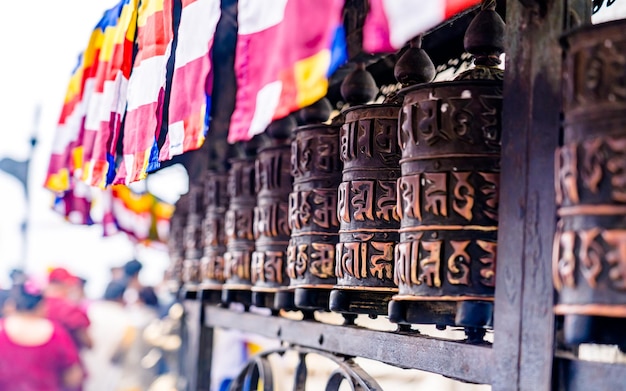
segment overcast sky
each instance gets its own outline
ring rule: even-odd
[[[50,153],[50,149],[70,74],[76,63],[78,54],[85,48],[91,32],[105,10],[116,4],[117,0],[17,0],[3,2],[0,14],[0,111],[1,124],[0,158],[7,157],[23,161],[29,157],[29,140],[35,127],[33,116],[37,105],[41,105],[41,116],[37,131],[38,144],[32,159],[30,184],[31,196],[29,220],[31,228],[28,237],[28,250],[26,256],[26,269],[41,276],[47,268],[59,265],[64,266],[89,279],[88,288],[91,296],[100,296],[108,279],[108,267],[121,264],[133,256],[133,248],[124,233],[111,238],[102,238],[101,226],[73,226],[50,210],[52,194],[42,187]],[[8,175],[0,171],[0,287],[6,286],[8,269],[22,265],[22,238],[19,227],[27,212],[26,204],[20,184]],[[139,254],[146,267],[143,277],[146,283],[157,282],[168,258],[164,252],[144,251]]]

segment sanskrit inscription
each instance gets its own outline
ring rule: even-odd
[[[331,278],[335,276],[335,244],[327,243],[316,243],[292,244],[288,247],[287,264],[287,274],[292,280],[305,278],[307,270],[314,276],[323,279]]]
[[[389,281],[393,279],[393,256],[394,242],[366,241],[361,242],[341,242],[336,245],[336,261],[335,272],[337,277],[351,276],[358,279],[366,279],[370,278],[385,281]]]
[[[469,223],[474,221],[477,213],[484,215],[495,223],[497,220],[499,175],[495,173],[481,172],[452,172],[426,173],[402,176],[397,182],[397,209],[401,219],[414,219],[420,222],[427,218],[434,218],[441,221],[441,218],[456,218]]]
[[[295,191],[289,194],[289,225],[292,230],[301,230],[305,228],[314,227],[327,230],[339,227],[339,222],[337,216],[337,189],[312,189],[304,191]]]
[[[251,273],[251,279],[252,283],[265,283],[282,285],[283,281],[283,267],[286,257],[285,252],[279,251],[256,251],[252,254]]]
[[[338,192],[337,215],[340,222],[350,223],[354,221],[360,222],[369,221],[385,221],[389,222],[394,221],[399,222],[399,218],[396,206],[396,181],[372,180],[354,180],[356,181],[343,182],[339,185]]]
[[[410,240],[400,242],[396,245],[395,252],[396,265],[394,277],[396,284],[403,284],[408,286],[423,285],[433,288],[440,288],[445,283],[452,285],[461,285],[470,287],[480,284],[486,287],[495,287],[495,279],[496,242],[484,240],[423,240],[419,233]],[[471,270],[477,270],[478,277],[476,281],[472,280],[475,273]]]
[[[597,288],[606,285],[612,289],[619,291],[626,291],[626,229],[603,229],[596,227],[587,230],[558,232],[555,238],[555,249],[553,271],[555,287],[559,290],[566,288],[577,288],[582,282],[592,288]]]
[[[556,151],[556,200],[558,205],[573,205],[584,204],[588,202],[588,197],[602,198],[605,203],[626,203],[626,137],[609,137],[605,138],[593,138],[565,145]]]

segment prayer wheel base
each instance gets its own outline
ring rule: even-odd
[[[329,311],[330,290],[326,289],[308,288],[295,288],[295,306],[302,309],[309,310]]]
[[[196,284],[184,284],[180,292],[180,297],[184,300],[194,300],[198,298],[198,288]]]
[[[297,309],[294,303],[294,291],[280,290],[278,291],[252,291],[252,305],[259,308],[268,308],[274,311],[278,311],[282,310],[289,311],[295,311]]]
[[[449,326],[458,327],[463,327],[467,329],[481,329],[493,327],[493,303],[488,301],[432,301],[410,300],[394,300],[389,303],[388,312],[389,318],[391,322],[402,324],[434,324],[439,329],[444,329]],[[468,330],[468,335],[473,333]]]
[[[339,313],[358,314],[362,314],[371,316],[388,315],[388,304],[395,293],[396,292],[390,291],[356,290],[345,290],[335,289],[331,291],[329,301],[329,307],[331,311]]]
[[[221,302],[227,305],[233,303],[239,303],[245,306],[245,307],[249,307],[252,303],[252,292],[249,290],[227,289],[227,288],[222,290],[221,298]]]
[[[626,336],[623,331],[626,330],[626,319],[573,314],[563,315],[563,336],[565,345],[577,345],[585,343],[617,345],[621,351],[626,351]]]
[[[222,302],[222,290],[220,289],[215,289],[203,288],[201,292],[201,294],[202,302],[206,304],[221,304]]]

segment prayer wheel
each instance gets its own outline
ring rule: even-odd
[[[183,265],[183,289],[187,292],[197,292],[199,283],[201,282],[200,269],[200,261],[203,254],[204,245],[202,221],[204,216],[204,183],[191,183],[189,190],[188,211],[184,235],[185,255]]]
[[[338,241],[337,189],[341,180],[342,164],[339,158],[339,125],[328,125],[320,122],[327,121],[331,111],[330,103],[326,98],[316,104],[300,111],[303,122],[310,123],[296,128],[291,146],[291,170],[293,178],[293,189],[289,196],[289,224],[291,231],[291,237],[288,249],[287,272],[290,279],[290,287],[294,289],[296,307],[304,309],[321,310],[328,310],[330,291],[336,283],[335,268],[335,248]]]
[[[601,24],[581,27],[567,34],[562,41],[564,51],[563,140],[555,155],[556,167],[555,180],[558,221],[555,238],[553,262],[554,285],[559,294],[554,313],[563,317],[564,338],[567,344],[593,343],[616,344],[623,350],[626,346],[626,270],[626,146],[626,37],[624,33],[626,21],[620,20]]]
[[[399,91],[403,104],[398,127],[398,136],[402,157],[400,161],[402,175],[398,182],[398,211],[401,220],[400,240],[395,249],[395,279],[400,290],[389,305],[389,317],[392,322],[436,324],[440,328],[447,326],[464,326],[470,337],[482,338],[485,328],[492,326],[493,301],[495,284],[502,97],[502,70],[497,67],[503,48],[504,23],[496,11],[484,6],[469,26],[465,36],[465,49],[475,56],[475,66],[451,81],[425,83],[406,87]]]
[[[205,195],[205,199],[206,211],[203,223],[204,253],[201,262],[201,276],[202,280],[200,287],[203,291],[203,301],[213,303],[219,303],[221,300],[221,292],[222,286],[225,281],[225,272],[224,256],[226,249],[225,218],[229,203],[227,188],[228,178],[228,174],[224,172],[220,172],[216,170],[210,170],[206,172]]]
[[[251,273],[252,289],[252,304],[257,307],[279,310],[283,309],[287,310],[294,309],[294,291],[288,287],[289,279],[287,272],[287,253],[291,232],[289,225],[289,194],[292,188],[293,178],[291,172],[291,137],[297,121],[291,116],[270,123],[262,137],[263,143],[259,148],[255,166],[256,190],[256,206],[254,210],[254,226],[255,250],[252,256]]]
[[[166,272],[165,280],[167,281],[170,291],[176,292],[182,287],[183,277],[183,265],[185,254],[184,239],[184,235],[188,209],[188,194],[183,194],[175,204],[174,212],[170,221],[170,229],[167,243],[170,262],[169,266]]]
[[[339,138],[339,156],[343,165],[341,181],[338,187],[337,212],[339,223],[339,239],[335,254],[336,259],[335,272],[338,281],[331,292],[329,307],[333,311],[345,314],[367,314],[373,316],[387,314],[387,302],[398,291],[393,279],[393,252],[395,244],[398,240],[399,218],[396,212],[396,181],[400,174],[399,160],[400,152],[397,142],[397,120],[400,106],[395,104],[362,104],[373,99],[377,88],[371,76],[361,63],[342,83],[342,95],[351,104],[357,104],[342,112],[343,121]]]
[[[228,176],[227,192],[229,199],[229,203],[225,218],[226,251],[224,255],[224,275],[225,281],[222,287],[222,302],[227,303],[236,302],[248,307],[251,303],[251,269],[252,255],[255,249],[254,226],[254,211],[256,204],[255,175],[256,142],[254,139],[237,146],[238,150],[238,157],[230,159],[230,168]]]

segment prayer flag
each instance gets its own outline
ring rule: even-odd
[[[386,52],[394,52],[400,49],[411,39],[442,23],[453,16],[473,6],[480,4],[481,0],[432,0],[426,1],[404,0],[369,0],[370,8],[367,15],[363,29],[363,50],[373,53]]]
[[[238,35],[235,62],[235,71],[237,82],[237,90],[235,108],[232,115],[228,138],[229,142],[245,141],[264,131],[271,121],[282,118],[301,108],[312,104],[326,95],[328,87],[328,78],[347,58],[342,16],[344,0],[239,0],[238,5]]]
[[[82,180],[91,185],[103,188],[112,181],[115,171],[115,161],[116,147],[120,132],[121,124],[121,119],[125,109],[127,87],[133,60],[134,43],[137,20],[137,12],[138,0],[123,0],[111,10],[106,24],[103,28],[103,39],[97,62],[97,69],[94,79],[94,89],[90,99],[86,115],[82,145],[84,164],[82,175]]]
[[[149,172],[159,168],[157,139],[162,125],[162,116],[164,107],[166,76],[166,68],[170,53],[173,34],[172,29],[172,0],[141,0],[138,11],[137,35],[136,40],[137,50],[128,85],[126,114],[123,126],[123,162],[118,170],[114,183],[131,183],[145,178]]]
[[[169,160],[174,156],[200,147],[204,141],[205,133],[208,128],[208,118],[210,111],[213,80],[211,52],[216,28],[221,14],[220,5],[220,0],[184,0],[177,32],[177,40],[169,104],[168,127],[168,133],[160,153],[160,161]]]
[[[169,224],[174,211],[174,206],[161,200],[149,192],[137,193],[125,185],[112,185],[110,189],[110,200],[109,209],[105,211],[103,222],[106,237],[116,231],[111,227],[112,222],[118,230],[124,232],[134,241],[142,243],[148,243],[153,242],[166,243],[169,233]]]

